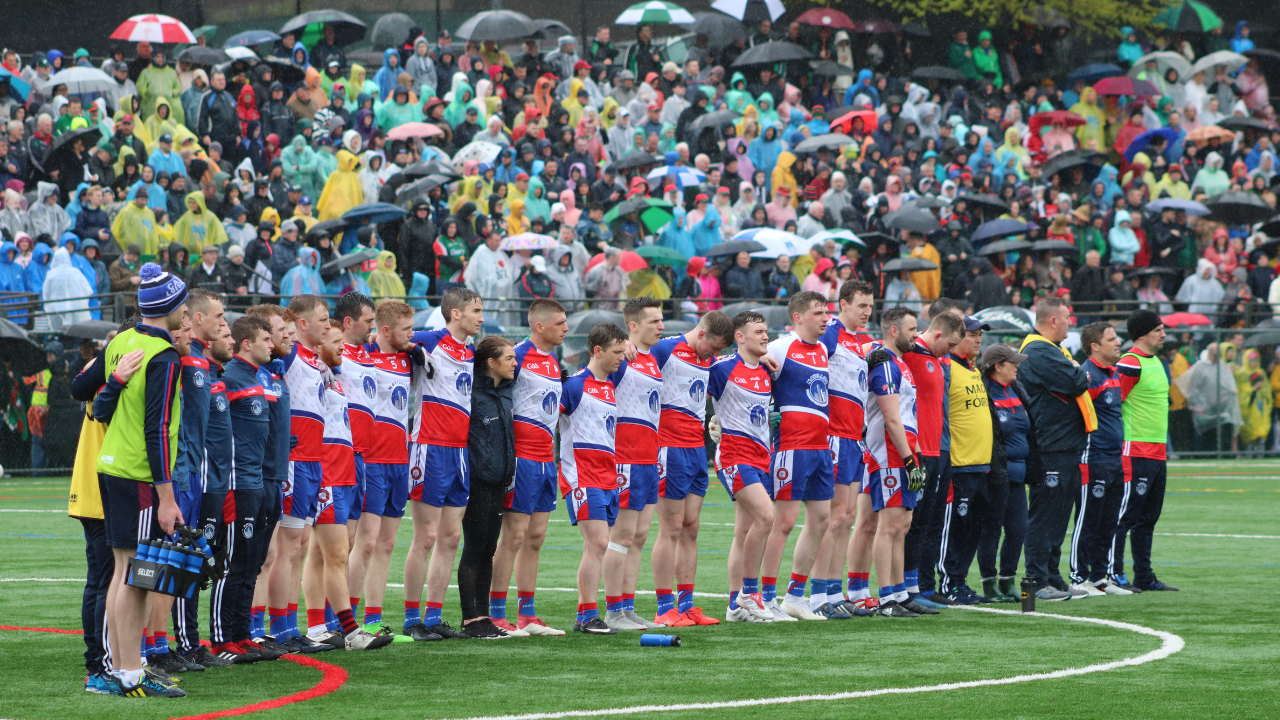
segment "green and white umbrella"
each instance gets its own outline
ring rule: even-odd
[[[1151,24],[1172,31],[1197,32],[1208,32],[1223,25],[1221,18],[1211,9],[1207,6],[1194,0],[1187,0],[1180,4],[1169,7],[1159,13],[1152,19]]]
[[[691,24],[695,22],[695,18],[688,11],[673,3],[660,0],[650,0],[631,6],[619,15],[615,22],[620,25],[659,24]]]

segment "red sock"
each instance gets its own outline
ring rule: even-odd
[[[635,596],[635,593],[624,593],[622,596],[623,601],[627,601],[634,600]]]
[[[761,581],[762,585],[777,585],[777,577],[761,577]]]
[[[407,609],[416,609],[420,608],[420,601],[415,601],[411,602],[406,600],[404,604]]]
[[[337,611],[336,615],[342,627],[342,631],[344,635],[348,635],[358,629],[353,613],[348,607]]]
[[[309,628],[325,625],[325,610],[322,608],[317,609],[309,608],[307,610],[307,623]]]
[[[350,597],[350,605],[353,612],[355,612],[359,605],[360,598],[358,597]]]
[[[505,591],[490,591],[489,595],[490,599],[506,599],[509,593]]]
[[[155,637],[152,635],[146,635],[144,639],[145,646],[155,646]]]
[[[848,579],[861,580],[865,580],[869,579],[869,573],[860,573],[848,572]]]
[[[299,605],[298,603],[288,603],[286,614],[295,613],[298,611]]]
[[[268,608],[268,614],[270,618],[283,617],[287,616],[288,612],[285,608]]]

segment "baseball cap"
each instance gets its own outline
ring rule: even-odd
[[[219,251],[218,247],[211,245],[207,245],[202,248],[202,255],[212,253],[216,255]]]
[[[991,329],[989,325],[971,316],[965,316],[964,319],[965,332],[987,331]]]
[[[538,273],[543,273],[546,269],[546,260],[541,256],[534,256],[530,258],[530,264],[534,271]]]
[[[159,136],[159,142],[168,144],[172,143],[173,138],[171,134],[166,133]]]
[[[1029,357],[1025,354],[1019,353],[1010,346],[1002,344],[993,344],[984,351],[981,357],[981,365],[985,368],[989,368],[1001,362],[1007,362],[1020,363]]]
[[[709,199],[707,195],[703,193],[699,193],[694,200],[695,203],[708,201]]]

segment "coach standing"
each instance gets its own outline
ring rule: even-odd
[[[1057,566],[1049,566],[1064,540],[1074,492],[1079,492],[1080,479],[1079,458],[1086,445],[1087,434],[1097,423],[1088,393],[1088,375],[1059,344],[1068,336],[1071,310],[1061,298],[1049,297],[1041,300],[1037,307],[1035,333],[1027,336],[1019,351],[1029,357],[1021,363],[1019,374],[1028,396],[1030,414],[1040,455],[1042,472],[1027,478],[1030,489],[1029,527],[1026,543],[1026,576],[1037,584],[1037,599],[1052,601],[1069,600],[1071,596]]]

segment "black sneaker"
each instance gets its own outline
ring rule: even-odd
[[[947,594],[940,591],[938,591],[928,598],[928,599],[933,602],[941,605],[952,606],[961,604],[952,599]]]
[[[1048,579],[1049,586],[1064,592],[1070,592],[1070,588],[1067,582],[1060,576],[1053,576]]]
[[[291,653],[309,654],[323,652],[334,649],[328,644],[318,643],[303,635],[292,635],[279,644],[281,648]]]
[[[909,599],[904,603],[900,603],[901,607],[906,609],[919,615],[936,615],[941,614],[939,610],[927,607],[917,602],[913,599]]]
[[[420,622],[405,629],[405,635],[416,641],[439,641],[445,638],[435,631],[436,625],[429,629]]]
[[[149,665],[144,665],[144,671],[155,678],[159,681],[166,684],[175,685],[182,683],[183,679],[182,677],[170,674],[163,670]]]
[[[995,602],[990,598],[986,597],[979,594],[967,585],[959,589],[978,604],[989,604]]]
[[[573,629],[574,631],[587,634],[608,635],[617,634],[618,631],[609,627],[598,615],[593,617],[585,623],[575,622]]]
[[[1151,581],[1142,586],[1142,591],[1179,591],[1178,587],[1166,584],[1153,577],[1152,577]]]
[[[256,645],[261,649],[262,657],[264,661],[276,660],[290,653],[284,647],[268,636],[264,636],[250,640],[250,642]]]
[[[337,631],[327,631],[319,637],[312,637],[308,636],[308,639],[319,645],[331,650],[345,649],[345,636],[341,633]]]
[[[978,596],[965,586],[960,586],[950,591],[944,595],[935,595],[935,602],[945,602],[945,604],[960,606],[969,605],[975,605],[979,603]]]
[[[471,622],[462,626],[462,632],[473,638],[487,639],[491,640],[511,638],[511,636],[504,631],[499,629],[490,619],[486,618]]]
[[[470,635],[453,629],[447,622],[441,621],[440,623],[426,627],[427,629],[437,634],[446,639],[469,639]]]
[[[880,616],[902,618],[916,618],[920,615],[903,606],[895,600],[890,600],[880,604],[877,609],[876,614]]]
[[[191,663],[196,663],[206,668],[213,667],[228,667],[232,665],[231,661],[222,658],[212,653],[209,649],[201,645],[194,650],[183,655],[184,660]]]
[[[126,697],[142,698],[147,697],[157,697],[176,698],[188,696],[185,691],[163,680],[158,676],[149,672],[144,672],[142,677],[136,686],[127,687],[120,683],[120,694]]]
[[[262,654],[260,648],[248,641],[239,643],[229,642],[214,648],[214,652],[221,658],[235,664],[247,664],[256,663],[262,660]]]
[[[172,675],[188,671],[188,665],[182,658],[172,651],[168,651],[164,653],[156,653],[151,655],[146,658],[148,666],[162,671],[167,675]],[[202,665],[199,669],[203,670]]]

